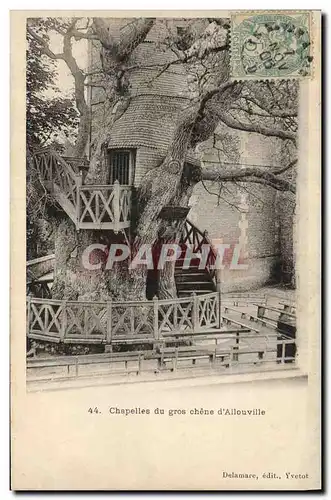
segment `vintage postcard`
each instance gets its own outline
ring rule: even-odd
[[[42,11],[11,12],[11,112],[12,210],[11,339],[12,441],[11,486],[13,490],[319,490],[321,486],[320,420],[321,416],[320,238],[321,150],[321,13],[317,11]]]

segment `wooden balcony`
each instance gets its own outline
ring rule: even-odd
[[[121,186],[117,181],[112,185],[84,185],[82,172],[86,170],[86,160],[77,158],[65,159],[49,148],[38,152],[33,157],[42,182],[45,187],[75,224],[77,229],[113,230],[117,232],[130,227],[131,205],[131,186]]]
[[[91,185],[79,186],[77,194],[77,204],[76,208],[77,214],[77,229],[109,229],[114,231],[115,233],[130,226],[131,198],[131,186],[121,186],[117,181],[113,186],[107,185]]]

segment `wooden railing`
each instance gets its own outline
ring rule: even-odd
[[[214,268],[217,258],[217,254],[212,245],[212,243],[208,236],[207,230],[203,232],[194,225],[190,220],[186,219],[183,228],[180,242],[191,248],[194,253],[198,254],[202,254],[203,249],[203,245],[207,245],[209,248],[209,252],[206,264],[206,269],[214,280],[216,274]]]
[[[83,157],[61,156],[64,161],[72,167],[76,174],[80,174],[80,172],[87,172],[89,167],[89,163],[87,159]]]
[[[82,158],[80,163],[78,158],[71,158],[66,160],[50,148],[36,152],[34,156],[35,164],[44,185],[76,225],[77,230],[82,229],[110,229],[116,232],[130,226],[131,198],[131,186],[121,186],[117,181],[112,185],[83,185],[83,178],[82,171],[86,169],[86,160]]]
[[[220,328],[221,323],[220,304],[220,295],[218,291],[200,296],[194,295],[188,298],[169,300],[159,300],[136,302],[96,302],[68,301],[48,299],[27,298],[27,336],[32,339],[48,340],[54,342],[77,343],[99,343],[110,344],[114,342],[147,341],[156,342],[170,333],[195,333]]]
[[[80,175],[76,173],[72,167],[56,152],[49,148],[35,152],[34,158],[36,167],[46,188],[50,191],[50,193],[61,197],[61,204],[65,211],[70,211],[70,215],[74,214],[76,204],[78,187],[80,183]]]
[[[79,228],[86,229],[112,229],[116,232],[122,229],[127,228],[130,223],[131,195],[131,186],[122,186],[117,182],[113,185],[87,185],[79,187],[79,197],[77,201],[77,215]]]
[[[50,254],[45,256],[34,259],[26,262],[27,274],[31,273],[31,278],[37,279],[42,276],[54,270],[55,254]]]
[[[53,274],[55,258],[55,254],[45,256],[28,261],[27,260],[26,267],[26,291],[27,295],[32,295],[43,298],[51,298],[51,290],[50,285],[53,281]]]

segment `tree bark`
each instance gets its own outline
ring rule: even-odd
[[[278,176],[287,169],[271,170],[272,171],[264,169],[266,168],[235,166],[231,168],[224,166],[221,163],[216,165],[211,165],[204,167],[200,174],[202,180],[205,180],[221,182],[235,182],[233,181],[241,182],[241,181],[268,185],[279,191],[285,191],[295,194],[296,190],[294,185],[289,181]],[[292,166],[297,162],[291,162]]]

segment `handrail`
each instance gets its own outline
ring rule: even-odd
[[[62,156],[62,157],[66,162],[70,164],[73,163],[78,169],[82,169],[85,170],[89,168],[89,162],[85,157],[67,156]]]
[[[210,293],[208,305],[206,297],[190,296],[187,308],[176,299],[170,305],[165,299],[139,303],[125,303],[72,301],[28,298],[27,316],[27,337],[33,340],[59,343],[111,345],[131,343],[153,345],[153,350],[148,350],[148,359],[161,358],[161,365],[165,357],[174,359],[172,368],[176,368],[179,350],[189,350],[191,356],[204,354],[210,358],[211,366],[215,366],[216,358],[226,354],[227,358],[217,365],[227,368],[241,364],[258,365],[266,363],[295,363],[296,351],[296,338],[284,334],[280,331],[251,333],[254,329],[240,325],[234,330],[221,330],[222,323],[220,313],[220,293]],[[77,367],[80,362],[84,364],[96,359],[108,362],[112,357],[126,361],[135,357],[144,358],[145,352],[140,351],[109,354],[56,357],[28,361],[28,368],[51,366],[62,363],[69,364],[73,361]],[[195,340],[214,340],[216,345],[196,344]],[[178,347],[178,341],[192,341],[191,346]],[[217,344],[220,339],[227,344],[225,348]],[[120,306],[119,312],[114,307],[115,303]],[[171,347],[164,347],[171,342]],[[83,325],[80,323],[83,316]]]
[[[33,155],[39,154],[42,153],[46,153],[50,151],[52,151],[52,147],[50,146],[46,146],[39,148],[35,148],[33,151]]]
[[[39,156],[39,155],[48,153],[50,156],[54,156],[59,162],[66,171],[71,175],[72,179],[76,181],[77,176],[80,176],[74,170],[62,157],[62,156],[57,153],[53,148],[49,147],[48,148],[44,148],[36,151],[33,156]]]
[[[81,186],[80,185],[80,190],[84,190],[87,191],[92,189],[96,190],[103,189],[114,189],[115,186],[119,185],[121,190],[131,191],[132,187],[133,186],[127,185],[121,185],[118,183],[116,184],[111,184],[107,185],[101,184],[100,185],[94,184],[85,184]]]
[[[194,295],[185,299],[142,301],[121,302],[105,301],[92,302],[84,301],[71,301],[51,299],[38,299],[27,296],[27,305],[28,315],[27,334],[29,338],[43,338],[44,340],[74,342],[110,343],[114,340],[119,339],[129,340],[142,336],[155,342],[172,332],[173,333],[182,331],[195,333],[220,327],[221,322],[220,301],[220,295],[217,291],[201,296]],[[84,316],[84,323],[80,322]]]
[[[212,242],[209,237],[207,231],[202,232],[200,229],[187,218],[185,222],[185,225],[191,227],[193,231],[193,233],[198,234],[202,237],[203,244],[204,243],[210,245],[210,248],[216,259],[217,255],[212,245]]]
[[[55,258],[55,254],[50,254],[42,257],[40,257],[27,261],[26,264],[27,267],[32,266],[36,264],[37,264],[50,260],[54,260]]]
[[[214,280],[215,276],[215,272],[214,265],[217,258],[217,254],[214,249],[211,240],[209,239],[207,231],[202,232],[199,228],[188,219],[186,219],[182,232],[182,238],[181,243],[188,244],[186,243],[193,244],[193,251],[196,253],[201,253],[201,249],[202,245],[209,245],[209,252],[207,261],[206,268],[212,279]]]
[[[200,228],[198,228],[188,217],[186,220],[187,225],[191,226],[193,229],[203,237],[205,237],[206,230],[204,233]]]

